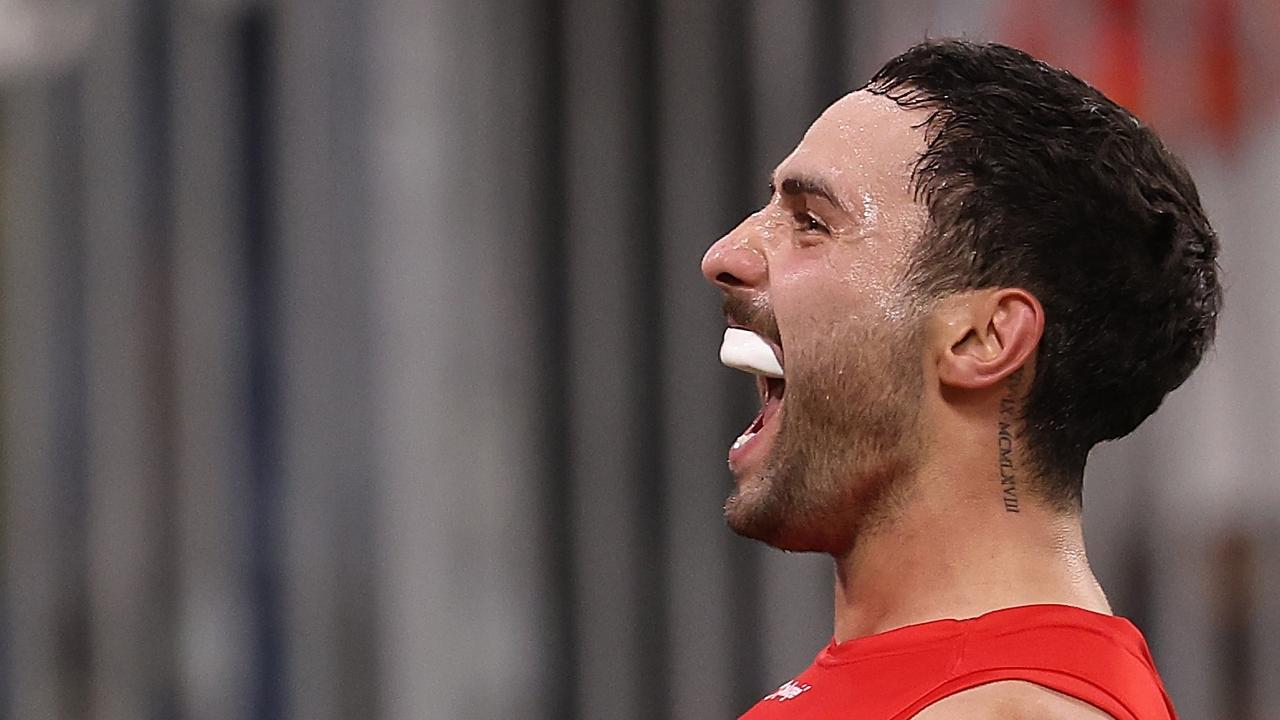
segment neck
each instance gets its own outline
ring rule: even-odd
[[[926,472],[916,477],[900,508],[861,535],[852,550],[836,559],[835,639],[843,641],[907,625],[947,618],[967,618],[1005,607],[1042,603],[1068,604],[1107,614],[1111,610],[1087,562],[1078,512],[1064,513],[1023,495],[1015,513],[1007,510],[998,485],[975,492],[972,485]]]

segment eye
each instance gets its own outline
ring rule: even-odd
[[[816,217],[809,212],[795,214],[794,217],[800,230],[807,232],[828,232],[828,228]]]

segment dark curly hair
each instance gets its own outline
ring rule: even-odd
[[[884,64],[864,89],[893,99],[900,107],[932,110],[925,124],[926,148],[913,170],[917,198],[928,207],[929,221],[912,264],[911,279],[923,298],[982,287],[1022,287],[1033,293],[1044,306],[1046,327],[1036,355],[1036,372],[1021,412],[1026,445],[1043,480],[1042,493],[1052,502],[1079,505],[1085,459],[1094,444],[1128,434],[1189,376],[1213,340],[1221,299],[1217,263],[1218,241],[1201,207],[1197,189],[1185,167],[1139,119],[1073,75],[1011,47],[954,40],[923,42]]]

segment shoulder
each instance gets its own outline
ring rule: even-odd
[[[1114,720],[1113,716],[1083,701],[1038,685],[1023,681],[999,681],[972,688],[944,698],[926,708],[914,716],[914,720]]]

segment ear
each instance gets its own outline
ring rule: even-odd
[[[1014,288],[990,288],[958,296],[944,311],[942,344],[938,358],[938,375],[942,384],[964,389],[982,389],[996,384],[1024,365],[1032,355],[1042,336],[1044,327],[1044,311],[1038,300],[1026,290]]]

